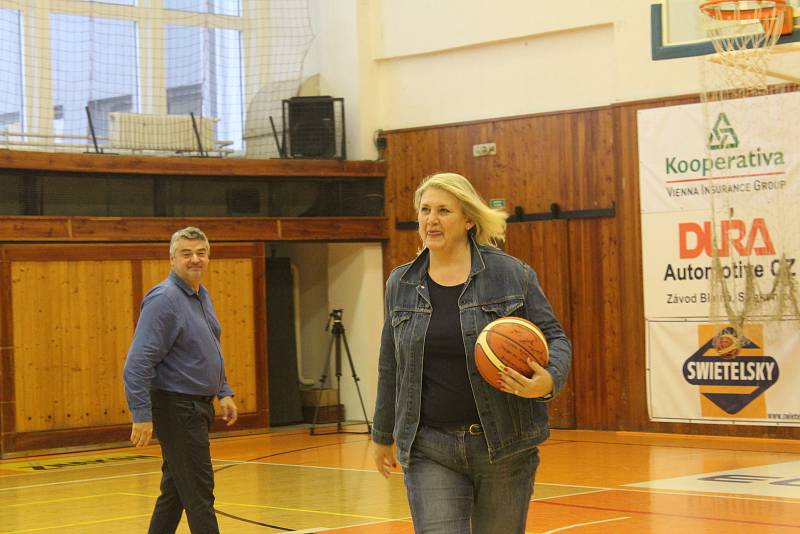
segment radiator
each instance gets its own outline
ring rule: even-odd
[[[183,115],[151,115],[134,113],[112,112],[109,115],[109,136],[112,147],[119,148],[149,150],[198,151],[197,137],[194,130],[191,116]],[[215,150],[214,126],[218,119],[205,117],[195,117],[198,131],[203,150]]]

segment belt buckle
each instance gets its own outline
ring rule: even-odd
[[[480,424],[471,424],[467,430],[470,435],[480,435],[484,432],[482,432],[482,428]]]

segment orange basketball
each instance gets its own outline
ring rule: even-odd
[[[540,329],[530,321],[517,317],[504,317],[489,323],[478,336],[474,355],[476,364],[480,373],[489,384],[499,389],[497,383],[497,376],[499,371],[506,366],[514,369],[527,377],[532,376],[533,372],[527,362],[527,358],[531,357],[541,365],[545,366],[548,360],[549,354],[546,340]]]

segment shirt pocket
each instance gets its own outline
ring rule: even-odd
[[[402,347],[410,342],[412,335],[411,326],[414,321],[411,320],[415,314],[411,311],[407,310],[394,310],[391,315],[391,321],[395,346],[395,354],[397,355]]]
[[[392,311],[392,328],[396,329],[401,326],[404,322],[408,321],[412,316],[412,312],[403,310]]]
[[[490,320],[494,320],[499,318],[513,315],[524,306],[524,302],[522,298],[518,297],[512,297],[501,301],[484,304],[481,305],[481,310],[489,316]]]

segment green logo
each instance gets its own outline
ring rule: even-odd
[[[720,113],[712,130],[709,136],[708,147],[711,150],[738,148],[739,144],[739,140],[725,113]]]

